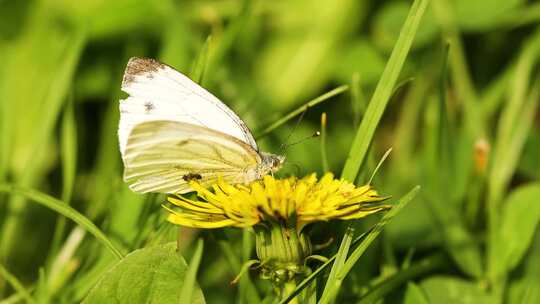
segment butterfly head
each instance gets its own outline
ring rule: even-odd
[[[272,154],[263,152],[262,154],[261,152],[262,160],[262,165],[267,174],[269,172],[273,173],[279,170],[282,166],[285,160],[285,156]]]

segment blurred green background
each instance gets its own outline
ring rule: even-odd
[[[122,167],[116,138],[121,77],[127,61],[131,56],[154,57],[189,75],[209,35],[208,58],[202,85],[236,111],[256,133],[295,108],[340,85],[349,85],[349,90],[307,111],[290,141],[297,141],[320,129],[321,112],[328,113],[326,148],[329,170],[339,176],[359,124],[409,10],[412,1],[306,0],[284,1],[62,0],[0,1],[0,182],[36,189],[66,202],[95,222],[125,253],[147,245],[176,240],[176,230],[164,221],[163,196],[132,194],[121,179]],[[401,303],[420,288],[431,303],[540,303],[540,233],[535,233],[540,216],[540,117],[538,113],[540,36],[540,2],[521,0],[432,0],[418,31],[396,89],[381,121],[358,183],[366,182],[381,156],[392,146],[393,151],[373,181],[381,193],[398,197],[415,185],[423,185],[422,193],[390,225],[347,280],[339,301],[352,304],[388,278],[400,280],[385,292],[387,303]],[[0,193],[0,263],[45,303],[78,303],[114,260],[112,255],[83,230],[51,210],[9,192]],[[241,254],[242,231],[231,229],[225,233],[234,245],[230,255],[211,248],[221,248],[213,233],[202,232],[208,239],[198,278],[208,303],[230,303],[241,301],[236,287],[228,284],[238,272],[237,264],[250,257]],[[289,148],[282,176],[325,172],[319,139],[308,139]],[[264,151],[278,152],[296,123],[292,121],[258,142]],[[0,276],[0,303],[18,303],[21,299]],[[321,243],[331,238],[340,240],[339,230],[323,226],[312,231]],[[406,271],[424,260],[437,262],[421,271]],[[188,233],[183,243],[189,260],[192,239]],[[338,244],[334,244],[319,254],[330,256]],[[374,220],[356,224],[361,232]],[[467,302],[457,295],[469,295],[474,302]],[[445,66],[447,42],[450,48]],[[510,244],[502,249],[496,244]]]

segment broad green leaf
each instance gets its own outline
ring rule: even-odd
[[[464,280],[456,277],[446,276],[436,276],[424,280],[420,283],[420,287],[424,290],[430,303],[445,304],[490,304],[494,303],[493,300],[486,291],[482,289],[479,283]]]
[[[188,270],[188,266],[182,256],[176,252],[176,243],[170,243],[164,245],[149,247],[133,251],[106,272],[90,292],[83,303],[87,304],[100,303],[114,303],[118,304],[125,303],[133,304],[140,303],[179,303],[180,298]],[[192,303],[202,304],[206,302],[200,288],[194,286]]]
[[[532,242],[531,243],[531,248],[527,251],[527,255],[524,259],[523,264],[523,272],[519,272],[523,275],[519,278],[513,277],[509,285],[507,296],[506,303],[513,304],[540,303],[540,233],[536,233]]]
[[[408,283],[403,304],[428,304],[430,303],[427,298],[423,291],[419,286],[414,283],[410,282],[411,283]]]
[[[517,281],[510,284],[508,294],[508,298],[506,303],[515,304],[540,303],[540,279],[536,276],[534,277],[528,277],[522,280]]]
[[[517,266],[530,246],[537,227],[540,220],[540,206],[539,202],[540,194],[540,182],[516,188],[509,196],[503,204],[501,224],[499,227],[499,238],[496,243],[497,243],[495,256],[498,261],[495,265],[498,274],[510,271]]]

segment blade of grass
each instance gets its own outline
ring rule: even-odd
[[[451,70],[451,76],[454,83],[463,103],[465,120],[465,125],[471,138],[475,138],[483,134],[484,123],[478,103],[478,97],[474,86],[471,77],[467,63],[463,44],[460,38],[459,29],[454,16],[452,8],[448,0],[434,0],[432,6],[434,14],[440,25],[444,36],[448,41],[452,47],[452,52],[449,53],[449,59]]]
[[[326,130],[327,124],[327,116],[325,112],[323,112],[321,116],[321,136],[320,141],[321,157],[323,170],[324,172],[328,172],[329,171],[329,167],[327,154],[326,143],[327,134]]]
[[[391,210],[383,216],[383,217],[376,225],[367,235],[363,240],[353,251],[350,256],[345,262],[341,270],[336,279],[335,287],[338,289],[342,282],[347,275],[353,268],[372,242],[376,239],[382,230],[384,226],[402,210],[416,195],[420,189],[420,186],[416,186],[404,196],[400,199],[397,205],[393,206]]]
[[[437,130],[433,133],[434,155],[430,168],[430,179],[433,183],[430,189],[433,196],[429,201],[435,216],[445,240],[445,246],[461,270],[473,277],[479,277],[482,273],[480,249],[474,241],[474,237],[467,228],[458,208],[459,204],[452,197],[456,189],[451,189],[447,186],[459,184],[457,179],[465,175],[454,170],[459,166],[454,157],[454,150],[451,142],[453,127],[448,116],[447,105],[447,74],[449,54],[452,50],[450,44],[444,46],[438,86],[438,99],[433,101],[439,115],[436,120]]]
[[[414,157],[416,144],[419,136],[417,129],[420,121],[419,117],[423,109],[424,100],[428,90],[431,86],[434,77],[430,77],[422,73],[413,84],[405,97],[396,128],[393,147],[396,151],[390,161],[390,172],[398,178],[409,178],[411,174],[411,169],[409,165]]]
[[[451,152],[450,150],[449,135],[449,123],[447,109],[447,101],[446,97],[447,91],[447,79],[448,57],[450,46],[447,42],[444,48],[443,55],[443,59],[440,77],[438,87],[439,102],[438,137],[438,163],[444,165],[443,174],[449,171],[450,161],[449,157]],[[441,180],[445,183],[448,181],[445,175]]]
[[[198,84],[202,84],[206,71],[210,45],[212,40],[212,36],[208,36],[205,42],[200,50],[191,70],[190,75],[191,79]]]
[[[85,29],[78,29],[67,44],[62,58],[62,62],[55,73],[47,94],[43,101],[42,105],[46,106],[43,112],[43,116],[39,122],[39,128],[36,128],[35,141],[31,149],[33,153],[28,157],[34,157],[41,154],[42,150],[49,140],[63,103],[66,99],[67,94],[70,86],[78,63],[86,42],[86,33]],[[7,215],[4,222],[0,239],[0,257],[7,257],[12,250],[13,242],[19,238],[15,236],[24,217],[22,216],[25,204],[24,200],[13,198],[9,202]],[[28,159],[25,168],[17,179],[17,183],[26,186],[30,186],[40,177],[42,173],[36,170],[41,170],[41,166],[37,165],[34,161]]]
[[[398,39],[369,104],[355,137],[342,173],[342,178],[354,182],[368,150],[377,126],[380,120],[393,91],[395,85],[413,41],[423,15],[426,9],[429,0],[415,0],[409,12],[409,14],[402,28]]]
[[[6,192],[15,195],[20,195],[27,199],[34,201],[51,209],[74,221],[94,236],[99,241],[104,245],[119,259],[120,259],[124,256],[101,230],[87,218],[64,202],[41,192],[31,189],[22,188],[17,186],[6,184],[0,184],[0,192]]]
[[[426,258],[412,265],[406,269],[404,269],[389,277],[369,290],[361,299],[357,304],[362,304],[377,303],[378,300],[396,289],[410,280],[423,275],[441,267],[448,262],[447,258],[442,253]]]
[[[9,102],[1,102],[0,105],[0,182],[5,181],[7,175],[9,159],[11,144],[12,130],[9,128],[13,125],[11,121],[14,119],[10,113],[10,106],[11,106]],[[3,87],[7,85],[5,80],[6,68],[0,70],[0,92],[6,92],[6,88]],[[9,54],[4,54],[4,56],[9,56]]]
[[[318,104],[331,98],[342,93],[348,89],[348,85],[342,85],[309,101],[303,105],[271,124],[260,132],[258,132],[256,138],[259,139],[264,137],[277,128],[298,115],[302,113],[311,107],[313,107]]]
[[[198,270],[202,256],[204,244],[202,239],[198,239],[196,247],[195,252],[188,266],[183,286],[181,287],[181,291],[178,303],[192,303],[193,296],[193,292],[196,286],[196,278]]]
[[[66,106],[62,121],[61,132],[61,152],[63,186],[61,200],[65,202],[70,202],[76,173],[77,147],[77,140],[75,116],[74,112],[73,97],[71,97]],[[66,222],[65,217],[59,217],[56,224],[51,245],[49,257],[54,257],[56,254],[64,233]],[[49,264],[53,261],[49,260]]]
[[[382,157],[379,161],[374,170],[367,183],[367,184],[371,184],[378,171],[387,158],[389,156],[393,149],[391,148],[389,148]]]
[[[13,288],[18,294],[20,294],[25,301],[32,304],[37,303],[35,299],[33,299],[33,298],[29,292],[19,280],[12,274],[1,264],[0,265],[0,274]]]
[[[73,259],[72,259],[76,251],[84,239],[86,232],[82,227],[75,227],[68,236],[62,247],[60,248],[51,265],[47,280],[48,284],[49,292],[53,295],[64,285],[69,277],[75,271],[77,267],[74,267]]]
[[[318,304],[324,304],[334,302],[339,286],[336,286],[338,273],[340,273],[345,262],[350,248],[354,233],[354,229],[349,227],[346,231],[343,238],[339,248],[328,278],[324,289]]]
[[[24,296],[20,293],[17,292],[1,300],[0,299],[0,304],[19,304],[23,302],[24,298]]]

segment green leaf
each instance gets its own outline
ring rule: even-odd
[[[511,193],[504,203],[503,207],[501,223],[499,227],[499,231],[495,255],[498,261],[494,266],[496,269],[496,273],[506,272],[510,271],[519,264],[527,250],[530,246],[537,227],[540,220],[540,205],[537,200],[540,198],[540,183],[536,183],[523,186],[518,188]]]
[[[397,80],[413,41],[421,19],[429,1],[427,0],[415,0],[409,12],[409,14],[402,28],[398,39],[382,75],[378,83],[355,137],[342,173],[343,178],[350,181],[354,181],[363,162],[377,127],[390,98]]]
[[[494,303],[492,298],[486,291],[482,290],[479,284],[461,279],[456,277],[446,276],[435,276],[422,281],[420,285],[427,295],[429,302],[440,304],[490,304]]]
[[[170,243],[164,245],[149,247],[133,251],[103,275],[99,282],[92,289],[83,303],[87,304],[98,303],[185,303],[180,301],[184,284],[188,281],[188,267],[183,257],[176,252],[176,243]],[[193,297],[191,303],[205,303],[204,297],[200,288],[193,286]]]
[[[531,276],[526,278],[512,283],[509,288],[508,295],[508,300],[504,303],[515,304],[540,303],[540,281],[538,276]]]
[[[409,282],[405,293],[405,298],[403,303],[406,304],[428,304],[430,303],[421,288],[417,285],[415,283]]]
[[[540,233],[536,233],[532,242],[531,243],[531,248],[527,251],[527,255],[523,262],[521,277],[517,278],[512,276],[508,289],[506,303],[515,304],[540,303]]]

